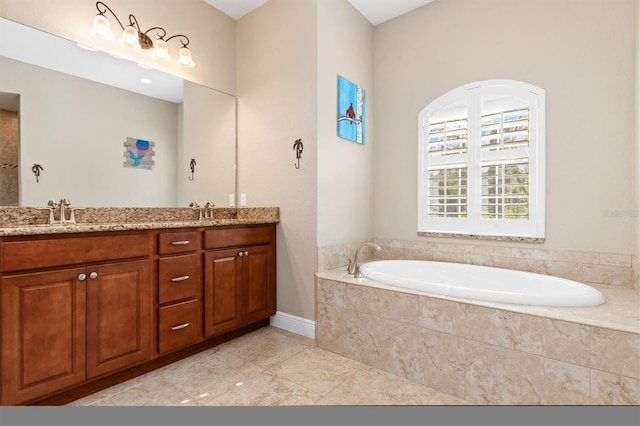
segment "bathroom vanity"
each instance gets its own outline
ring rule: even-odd
[[[0,235],[1,375],[0,404],[5,405],[34,404],[65,393],[87,394],[187,356],[268,324],[268,318],[276,313],[276,216],[263,219],[230,219],[203,221],[164,222],[56,227],[47,225],[31,225],[2,230]]]

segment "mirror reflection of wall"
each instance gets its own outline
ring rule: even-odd
[[[11,201],[0,197],[0,205],[43,206],[50,199],[69,198],[75,206],[92,207],[186,207],[191,200],[203,204],[210,200],[220,207],[228,204],[229,194],[234,194],[236,169],[235,98],[231,95],[154,70],[143,68],[132,62],[114,58],[103,52],[81,49],[73,42],[0,18],[0,32],[16,43],[0,43],[0,92],[20,94],[19,140],[14,151],[20,155],[14,160],[0,160],[2,164],[17,164],[17,168],[12,169],[15,184],[2,184],[2,190],[12,188]],[[126,145],[130,139],[153,142],[153,166],[149,169],[122,166],[130,154]],[[195,181],[189,181],[183,169],[188,166],[189,158],[197,158],[199,167]],[[39,164],[45,169],[37,183],[31,168],[33,164]],[[56,54],[67,59],[49,61]],[[24,45],[32,39],[37,47]],[[141,77],[148,77],[153,83],[143,82]],[[11,150],[1,149],[3,156]]]
[[[19,95],[0,92],[0,206],[19,206],[19,169],[18,171],[19,157]]]

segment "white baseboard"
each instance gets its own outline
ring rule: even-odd
[[[278,311],[274,316],[270,317],[270,325],[274,327],[278,328],[313,339],[315,339],[315,321]]]

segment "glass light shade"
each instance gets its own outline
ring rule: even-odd
[[[183,46],[180,50],[179,53],[178,64],[182,66],[189,67],[194,67],[195,63],[193,62],[190,50],[186,47]]]
[[[104,39],[113,39],[114,36],[110,28],[109,20],[102,14],[98,14],[94,17],[93,24],[91,31],[90,30],[91,34],[99,38]]]
[[[132,47],[139,48],[141,47],[139,43],[139,35],[137,29],[131,25],[125,27],[122,38],[121,40],[127,45]]]
[[[157,39],[154,43],[154,55],[160,59],[165,60],[169,60],[170,58],[167,42],[161,39]]]

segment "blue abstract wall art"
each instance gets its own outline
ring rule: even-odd
[[[338,96],[337,133],[339,137],[361,144],[365,144],[365,89],[357,85],[341,76],[338,76]]]

